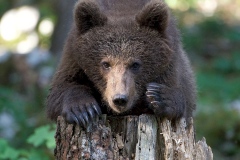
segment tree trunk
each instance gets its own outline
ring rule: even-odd
[[[50,50],[52,53],[53,54],[59,58],[61,58],[60,57],[62,53],[64,44],[66,40],[68,34],[70,30],[73,20],[73,11],[74,5],[76,2],[76,0],[54,0],[54,2],[55,6],[54,6],[58,16],[57,24],[56,24],[52,38],[52,42]]]
[[[127,116],[121,117],[106,117],[104,114],[99,120],[92,124],[85,130],[75,125],[67,124],[63,118],[59,116],[57,123],[57,129],[55,137],[56,141],[55,156],[56,160],[76,160],[80,159],[111,160],[128,160],[132,159],[139,160],[213,160],[213,155],[211,149],[206,143],[204,138],[196,143],[194,137],[193,122],[187,127],[184,119],[182,119],[175,124],[171,124],[169,120],[157,118],[153,115]]]

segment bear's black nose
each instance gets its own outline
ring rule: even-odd
[[[117,106],[122,106],[126,105],[127,101],[127,96],[125,95],[118,94],[114,96],[113,99],[113,103]]]

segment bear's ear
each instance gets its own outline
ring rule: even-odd
[[[144,7],[136,17],[136,20],[140,26],[141,27],[148,27],[155,30],[159,31],[161,34],[165,34],[165,31],[167,27],[169,18],[169,10],[167,5],[161,0],[153,0],[144,6]]]
[[[83,1],[78,1],[76,5],[75,4],[74,15],[75,23],[79,32],[82,34],[86,32],[90,29],[99,26],[103,26],[107,21],[107,17],[103,14],[101,12],[97,5],[94,1],[90,0],[85,0]]]

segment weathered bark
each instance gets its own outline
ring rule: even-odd
[[[171,124],[171,122],[165,119],[162,120],[152,115],[141,115],[139,116],[109,117],[104,116],[95,123],[88,127],[86,131],[75,125],[67,124],[63,118],[59,116],[57,124],[55,156],[57,160],[67,159],[72,160],[83,159],[108,160],[106,159],[117,160],[133,159],[138,160],[210,160],[214,158],[210,147],[206,143],[205,139],[196,143],[194,137],[194,131],[192,122],[186,129],[186,123],[184,119],[182,119],[175,124]]]

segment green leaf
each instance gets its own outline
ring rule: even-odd
[[[0,139],[0,159],[16,159],[18,158],[20,154],[19,151],[18,151],[15,149],[9,146],[8,142],[6,140],[2,139]]]
[[[48,159],[47,155],[44,154],[44,152],[37,150],[33,149],[35,150],[30,150],[30,152],[28,158],[30,160],[49,160],[49,157]]]
[[[54,149],[56,145],[54,137],[55,135],[55,130],[49,132],[47,137],[46,138],[46,142],[47,140],[46,144],[49,149]]]
[[[41,127],[40,127],[35,130],[33,135],[32,135],[28,138],[27,142],[34,145],[35,147],[39,147],[38,146],[46,144],[47,147],[51,149],[55,147],[55,142],[54,138],[55,130],[51,129],[52,127],[50,125],[46,125]]]

